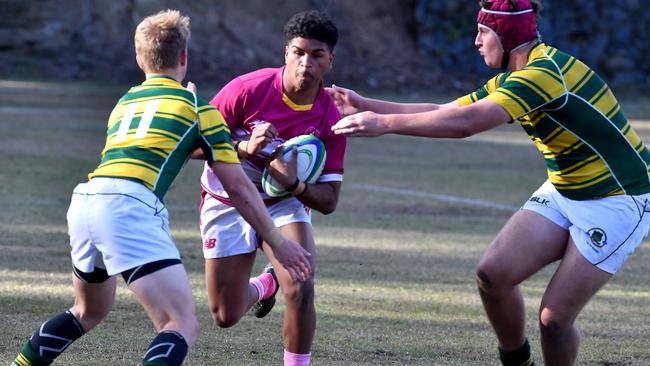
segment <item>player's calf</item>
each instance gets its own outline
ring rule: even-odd
[[[173,331],[162,331],[153,340],[144,356],[142,366],[181,366],[187,354],[189,346],[185,339],[180,333]]]
[[[24,345],[21,351],[14,361],[12,365],[23,366],[46,366],[51,364],[53,360],[66,350],[74,341],[82,336],[85,332],[78,320],[68,311],[66,311],[44,322],[32,336]]]

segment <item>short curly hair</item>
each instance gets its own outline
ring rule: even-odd
[[[338,40],[339,34],[338,29],[326,13],[313,10],[301,12],[293,15],[289,20],[284,27],[284,33],[288,44],[293,39],[299,37],[313,39],[326,43],[331,53],[334,48]]]

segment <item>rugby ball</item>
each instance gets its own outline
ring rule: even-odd
[[[325,163],[326,153],[324,145],[321,140],[315,136],[310,134],[297,136],[286,141],[282,145],[284,148],[281,158],[286,161],[290,160],[292,147],[297,149],[297,176],[300,181],[308,183],[315,183],[321,174]],[[285,197],[291,193],[286,191],[284,187],[276,182],[269,173],[268,168],[264,168],[261,181],[264,192],[272,197]]]

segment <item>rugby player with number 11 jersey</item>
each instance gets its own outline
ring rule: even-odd
[[[11,366],[48,366],[76,340],[99,324],[111,310],[116,292],[116,276],[120,274],[151,320],[157,333],[143,357],[142,366],[178,366],[182,364],[188,351],[197,341],[199,330],[189,279],[171,235],[167,210],[163,201],[166,192],[195,149],[200,148],[237,208],[276,253],[280,267],[285,266],[297,282],[306,278],[310,271],[309,254],[295,242],[283,237],[273,224],[257,191],[245,175],[231,144],[229,129],[216,109],[180,84],[186,75],[190,20],[175,10],[167,10],[146,18],[137,26],[135,38],[137,64],[144,71],[146,79],[141,85],[133,87],[120,99],[109,117],[106,142],[100,164],[89,176],[89,181],[79,184],[74,190],[67,216],[70,240],[75,300],[71,308],[45,321],[26,342]]]

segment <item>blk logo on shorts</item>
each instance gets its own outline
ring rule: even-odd
[[[546,199],[536,196],[534,196],[529,199],[530,202],[534,202],[539,204],[547,206],[550,201]]]
[[[588,232],[592,245],[598,248],[601,248],[607,244],[607,238],[606,234],[603,229],[597,228],[593,228],[588,230]]]
[[[206,240],[205,240],[203,245],[204,249],[211,249],[215,248],[217,240],[215,239],[217,238],[210,238]]]

